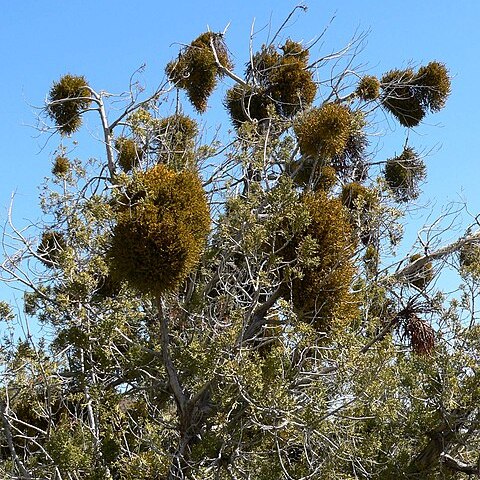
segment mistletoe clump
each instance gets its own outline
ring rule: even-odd
[[[319,176],[316,185],[316,189],[321,189],[327,192],[333,188],[337,182],[337,175],[336,171],[333,167],[329,166],[323,166],[320,170]]]
[[[382,83],[385,94],[383,102],[383,106],[392,113],[403,126],[408,127],[412,127],[418,125],[425,115],[425,112],[417,96],[415,96],[413,87],[415,76],[412,69],[407,69],[403,70],[395,69],[385,74],[382,78]]]
[[[116,138],[115,147],[118,153],[117,159],[118,163],[124,172],[128,172],[138,165],[142,158],[143,154],[142,150],[138,146],[135,141],[129,138],[123,137]]]
[[[352,113],[347,107],[337,103],[327,103],[322,106],[311,110],[302,116],[302,118],[295,124],[294,128],[302,154],[308,156],[330,159],[335,156],[341,155],[345,150],[350,136],[352,124]]]
[[[371,209],[376,203],[376,197],[375,192],[357,182],[352,182],[343,186],[341,194],[341,200],[343,205],[348,209],[353,210],[361,207],[367,210]]]
[[[381,84],[383,91],[383,106],[395,116],[402,126],[413,127],[419,124],[428,112],[437,112],[443,108],[450,91],[450,80],[447,69],[443,64],[434,61],[419,69],[416,74],[411,68],[402,70],[396,69],[386,73],[381,80]]]
[[[198,175],[188,171],[178,173],[159,163],[147,172],[137,173],[128,188],[130,197],[137,200],[130,202],[130,207],[119,211],[117,224],[114,229],[109,253],[111,273],[114,281],[126,281],[143,293],[156,295],[174,289],[187,277],[199,260],[210,228],[210,219],[208,203]]]
[[[66,74],[59,81],[54,83],[49,93],[47,111],[49,116],[55,123],[59,131],[63,134],[68,135],[78,130],[82,124],[81,113],[88,108],[91,102],[91,94],[85,77]]]
[[[368,166],[365,161],[368,142],[365,130],[367,123],[365,116],[360,110],[351,112],[351,121],[349,134],[345,147],[341,153],[333,157],[330,162],[332,167],[334,167],[338,175],[346,181],[353,179],[357,181],[363,181],[366,177],[368,170]]]
[[[295,185],[302,187],[310,186],[314,190],[320,189],[328,192],[334,187],[338,180],[336,170],[331,166],[321,166],[318,161],[308,158],[304,158],[304,159],[292,162],[288,167],[288,171],[292,175],[292,179]]]
[[[388,185],[399,202],[407,202],[416,199],[419,195],[418,183],[426,178],[426,168],[424,163],[413,148],[409,147],[405,147],[401,155],[395,157],[387,160],[384,172],[385,179]]]
[[[465,244],[461,249],[459,253],[460,272],[464,276],[468,276],[472,277],[476,279],[480,278],[480,245],[476,244]]]
[[[158,123],[157,134],[155,140],[155,149],[159,157],[159,161],[166,164],[170,167],[177,171],[184,169],[194,169],[195,165],[195,139],[198,134],[198,127],[197,122],[188,116],[181,114],[176,114],[163,119]]]
[[[70,170],[71,167],[70,162],[68,158],[62,155],[59,155],[55,158],[54,163],[52,169],[52,173],[58,178],[63,178],[67,175]]]
[[[244,87],[236,85],[227,92],[225,103],[230,115],[233,125],[237,128],[241,126],[244,122],[253,120],[260,121],[269,118],[269,106],[274,104],[270,98],[269,98],[264,89],[259,88],[255,89],[251,87]]]
[[[260,121],[270,116],[268,107],[272,106],[273,111],[279,116],[289,118],[311,105],[316,95],[317,87],[313,80],[312,73],[308,68],[309,52],[299,43],[288,39],[280,52],[273,46],[262,46],[261,50],[254,55],[251,62],[247,66],[245,74],[247,82],[250,86],[235,86],[227,92],[226,105],[231,117],[233,124],[237,127],[246,121],[256,120]]]
[[[232,67],[225,44],[224,43],[222,34],[210,32],[205,32],[196,39],[179,55],[178,59],[171,62],[167,65],[166,70],[169,79],[180,88],[186,90],[188,96],[193,105],[198,112],[202,113],[206,111],[208,99],[216,86],[218,78],[223,76],[223,72],[219,67],[217,60],[223,67],[228,68]]]
[[[446,100],[451,92],[451,84],[447,69],[445,65],[439,62],[434,61],[425,66],[420,68],[417,73],[416,78],[417,95],[423,105],[431,111],[436,112],[440,111],[445,105]]]
[[[467,244],[461,248],[459,253],[460,267],[467,268],[480,261],[480,246],[473,244]]]
[[[48,268],[52,268],[58,265],[60,258],[66,247],[66,242],[63,234],[54,230],[47,230],[42,235],[40,243],[37,249],[37,254],[40,258],[41,262]]]
[[[280,65],[271,70],[269,77],[270,88],[268,93],[274,98],[278,105],[280,114],[289,118],[309,106],[313,101],[316,95],[317,87],[312,77],[312,73],[308,70],[309,50],[303,48],[300,43],[295,42],[291,40],[288,40],[282,48],[283,52],[281,59]]]
[[[374,100],[378,98],[380,93],[380,82],[376,76],[366,76],[362,77],[357,87],[356,92],[359,98],[365,101],[369,101]]]
[[[286,254],[287,260],[296,260],[302,274],[292,280],[290,294],[294,307],[301,318],[311,323],[318,329],[328,329],[335,323],[340,322],[345,325],[358,316],[358,304],[351,290],[353,276],[355,272],[355,268],[351,260],[355,247],[355,242],[348,214],[338,199],[329,197],[325,191],[319,190],[314,193],[307,193],[302,200],[302,208],[307,209],[311,218],[310,224],[302,234],[295,237]],[[300,254],[305,248],[307,242],[313,244],[313,249],[305,258]]]

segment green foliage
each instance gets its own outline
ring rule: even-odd
[[[54,83],[49,93],[47,112],[50,117],[55,123],[60,132],[67,135],[72,134],[80,128],[82,122],[81,115],[84,110],[88,108],[91,102],[91,94],[86,79],[82,76],[77,76],[66,74],[59,81]]]
[[[340,197],[341,202],[350,211],[350,220],[353,228],[365,247],[376,242],[378,225],[378,219],[381,215],[379,204],[379,197],[378,192],[374,189],[368,188],[357,182],[352,182],[343,186]]]
[[[401,155],[395,157],[387,160],[384,172],[386,182],[399,202],[407,202],[416,199],[419,193],[418,183],[426,178],[426,168],[424,163],[413,148],[409,147],[405,147]]]
[[[141,292],[155,295],[172,290],[181,283],[197,264],[210,228],[210,219],[208,205],[200,180],[196,174],[187,171],[176,173],[163,165],[158,165],[145,172],[139,172],[128,187],[130,196],[131,205],[119,213],[108,254],[113,279],[117,281],[127,281]]]
[[[437,112],[443,107],[450,92],[450,81],[447,69],[444,65],[438,62],[431,62],[426,66],[420,68],[416,74],[412,69],[398,70],[392,70],[384,75],[381,80],[383,92],[383,106],[394,115],[401,124],[406,127],[414,127],[421,122],[428,111]]]
[[[142,151],[135,142],[135,141],[129,138],[123,137],[118,137],[115,142],[115,148],[118,153],[117,158],[118,163],[124,172],[129,172],[135,167],[139,165],[143,155]]]
[[[202,34],[196,39],[179,55],[178,59],[171,62],[167,65],[166,70],[169,79],[180,88],[185,89],[190,100],[198,112],[202,113],[206,111],[207,105],[207,100],[215,88],[218,78],[223,76],[223,72],[219,68],[212,47],[212,43],[215,49],[218,59],[221,65],[226,68],[231,68],[231,63],[221,34],[211,32],[207,32]]]
[[[161,475],[167,474],[168,468],[164,459],[153,451],[143,451],[136,455],[133,460],[124,459],[121,466],[122,479],[129,480],[150,480],[153,478],[162,478]]]
[[[351,130],[352,122],[352,114],[348,107],[337,103],[327,103],[321,107],[311,109],[300,118],[294,126],[300,148],[303,155],[330,159],[336,155],[340,155],[345,151]]]
[[[83,430],[80,425],[76,426],[69,425],[68,423],[60,423],[51,433],[46,445],[47,452],[51,457],[55,464],[59,467],[62,472],[66,473],[74,471],[89,471],[92,461],[93,445],[90,436],[87,432],[88,430]]]

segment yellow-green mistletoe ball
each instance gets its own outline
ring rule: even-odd
[[[71,167],[70,162],[68,158],[62,155],[59,155],[55,158],[54,163],[52,169],[52,173],[58,178],[63,178],[67,175],[70,170]]]
[[[209,206],[199,176],[191,171],[176,172],[159,163],[150,170],[136,174],[128,188],[128,197],[135,199],[128,208],[123,208],[118,215],[118,222],[114,229],[109,254],[112,278],[117,281],[125,281],[143,293],[156,295],[173,290],[185,279],[198,262],[206,241],[210,226]]]
[[[451,84],[448,71],[444,64],[436,61],[432,61],[427,65],[420,68],[419,69],[416,76],[417,96],[419,96],[424,106],[433,112],[438,112],[444,107],[451,90]]]
[[[217,59],[223,67],[232,68],[232,64],[229,58],[227,49],[224,42],[222,34],[210,32],[205,32],[196,39],[179,55],[178,59],[169,63],[166,68],[166,72],[169,78],[177,87],[185,90],[192,104],[199,113],[205,113],[208,99],[217,85],[217,80],[224,75],[222,71],[217,64]],[[217,57],[216,59],[212,46],[215,50]]]
[[[350,210],[354,210],[360,207],[365,210],[369,210],[376,204],[376,196],[375,192],[357,182],[351,182],[351,183],[344,185],[341,192],[341,201],[344,206]]]
[[[328,159],[341,154],[345,151],[352,127],[352,114],[349,108],[343,105],[335,103],[327,103],[320,107],[312,109],[304,115],[294,127],[302,154],[313,157],[327,158]]]
[[[180,171],[186,169],[193,170],[196,168],[195,147],[195,140],[198,134],[198,126],[196,121],[189,117],[180,113],[164,118],[157,122],[156,137],[154,143],[154,147],[158,155],[158,162],[166,164],[175,171]]]
[[[386,182],[392,192],[399,202],[406,202],[418,198],[420,191],[418,185],[426,176],[426,167],[423,161],[412,147],[405,147],[401,155],[395,157],[387,160],[385,167],[384,174]]]
[[[297,266],[301,271],[301,275],[284,284],[284,298],[291,300],[299,318],[311,324],[319,330],[327,331],[336,325],[346,325],[358,317],[358,301],[351,289],[355,272],[355,267],[352,260],[357,245],[350,223],[348,212],[339,199],[330,197],[324,190],[304,195],[299,206],[309,212],[311,219],[310,224],[302,234],[296,235],[283,252],[284,258],[289,262],[297,262]],[[314,253],[308,257],[308,261],[298,254],[304,249],[306,242],[314,242]]]
[[[128,172],[138,165],[142,158],[143,154],[142,150],[139,147],[134,140],[124,137],[117,137],[115,144],[115,148],[118,152],[117,159],[118,163],[124,172]]]
[[[411,68],[403,70],[392,70],[383,76],[381,82],[383,106],[392,113],[404,127],[414,127],[421,122],[428,111],[437,112],[443,108],[450,93],[451,84],[447,68],[442,63],[434,61],[422,67],[415,74]]]
[[[55,123],[59,131],[63,134],[68,135],[78,130],[82,123],[81,114],[91,104],[91,95],[89,87],[85,77],[66,74],[59,81],[54,83],[49,93],[47,112],[50,117]]]
[[[380,82],[378,78],[374,76],[367,76],[362,77],[357,87],[356,92],[359,98],[365,101],[375,100],[379,97],[380,91]]]

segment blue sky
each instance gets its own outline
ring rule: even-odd
[[[47,0],[41,1],[25,0],[21,2],[6,2],[2,7],[2,25],[0,29],[0,56],[3,66],[0,107],[0,156],[2,178],[0,184],[0,221],[3,225],[12,191],[16,192],[14,217],[20,226],[38,219],[38,186],[51,169],[51,158],[59,139],[39,136],[35,128],[36,106],[41,106],[52,82],[65,73],[84,74],[94,88],[119,93],[127,88],[131,74],[142,64],[147,64],[142,79],[148,93],[162,81],[164,65],[179,51],[175,42],[188,43],[209,26],[211,30],[220,31],[230,22],[226,40],[240,74],[248,57],[249,35],[253,19],[257,30],[265,29],[256,36],[257,47],[265,40],[269,27],[275,31],[296,3],[289,1],[216,0],[204,1],[178,0],[174,2],[155,1]],[[373,74],[380,74],[392,68],[438,60],[446,63],[453,77],[451,97],[442,113],[427,117],[425,123],[410,133],[410,143],[422,150],[435,150],[428,160],[428,179],[421,202],[442,205],[450,201],[466,200],[474,214],[480,210],[478,152],[479,124],[478,119],[479,101],[480,2],[469,0],[458,2],[439,0],[389,2],[374,0],[368,2],[310,0],[307,13],[296,14],[285,33],[296,40],[312,40],[321,32],[334,14],[335,20],[311,56],[320,56],[345,45],[356,31],[369,31],[367,42],[358,60]],[[396,140],[381,139],[378,160],[383,160],[401,149],[405,131],[398,127],[393,135]],[[83,135],[78,153],[88,157],[99,152],[87,135]],[[215,114],[215,103],[206,118],[226,124],[226,117]],[[86,129],[95,129],[93,118],[86,121]]]

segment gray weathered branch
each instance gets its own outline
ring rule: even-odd
[[[466,235],[453,242],[438,249],[433,252],[421,256],[413,262],[398,270],[395,273],[384,278],[383,283],[395,283],[410,278],[430,261],[439,260],[459,251],[464,247],[470,245],[477,243],[480,243],[480,231],[474,232],[476,233]]]
[[[480,478],[480,470],[478,465],[470,465],[463,462],[445,453],[441,453],[441,460],[444,465],[450,469],[456,471],[468,474],[469,475],[474,475]]]
[[[170,345],[167,319],[163,311],[162,300],[158,297],[157,302],[158,316],[161,332],[161,339],[163,362],[168,376],[169,384],[176,401],[180,414],[184,414],[187,399],[179,379],[178,373],[174,365],[170,355]]]
[[[14,445],[11,430],[10,424],[7,418],[6,412],[7,410],[7,405],[5,401],[0,401],[0,415],[5,436],[8,446],[11,455],[14,462],[17,466],[21,474],[21,478],[29,480],[32,478],[28,471],[26,469],[23,463],[18,456]]]

